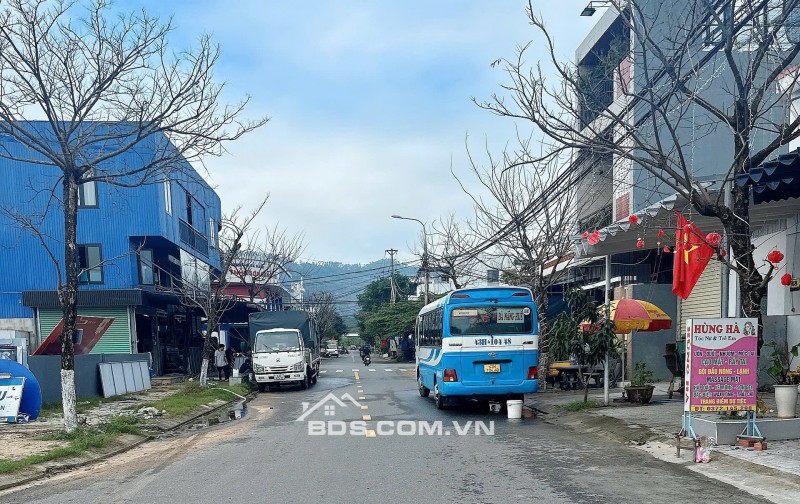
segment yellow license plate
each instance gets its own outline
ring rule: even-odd
[[[498,373],[501,371],[500,366],[500,364],[485,364],[484,367],[484,372],[487,373]]]

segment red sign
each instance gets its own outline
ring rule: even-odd
[[[74,342],[74,355],[89,354],[99,340],[114,321],[115,317],[108,317],[86,316],[78,315],[76,319],[75,336],[73,341]],[[61,355],[61,335],[63,331],[63,318],[55,327],[48,336],[32,355]]]

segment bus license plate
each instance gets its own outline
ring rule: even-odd
[[[500,364],[485,364],[484,367],[484,372],[487,373],[499,373],[501,369],[500,368]]]

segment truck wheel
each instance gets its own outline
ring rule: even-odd
[[[264,383],[259,383],[257,384],[258,388],[258,391],[261,392],[265,392],[267,387],[268,386]]]
[[[305,390],[308,389],[309,385],[309,382],[308,377],[305,377],[300,383],[301,390]]]
[[[319,372],[318,371],[311,373],[311,371],[308,372],[311,374],[311,384],[316,384],[317,382]]]

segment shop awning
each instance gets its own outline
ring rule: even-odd
[[[738,186],[743,187],[748,185],[752,187],[753,202],[757,204],[800,197],[800,148],[780,156],[776,159],[764,162],[759,166],[752,169],[747,173],[736,176],[735,181]]]

